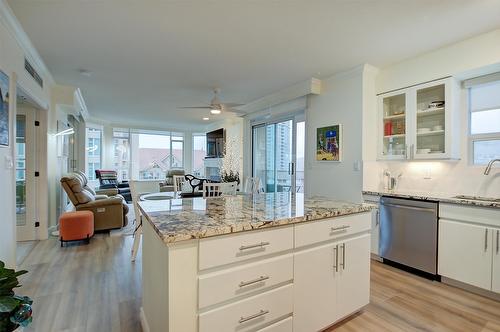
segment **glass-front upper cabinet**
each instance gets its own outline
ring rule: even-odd
[[[405,159],[406,157],[407,136],[406,132],[407,124],[407,97],[406,93],[400,91],[396,93],[384,95],[380,100],[381,106],[383,110],[381,128],[383,138],[382,141],[382,155],[387,159]]]
[[[459,125],[459,117],[452,109],[459,103],[455,102],[458,90],[456,82],[453,78],[448,78],[385,94],[379,95],[379,132],[381,132],[379,142],[379,159],[391,160],[398,159],[454,159],[459,157],[459,139],[458,135]]]

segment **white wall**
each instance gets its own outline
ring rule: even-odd
[[[251,143],[244,137],[243,132],[244,120],[239,117],[233,117],[216,122],[207,126],[206,131],[207,132],[223,128],[227,131],[225,132],[226,138],[226,142],[229,137],[235,138],[237,144],[235,153],[239,154],[240,158],[240,170],[239,168],[240,179],[244,179],[243,175],[244,147]],[[226,153],[228,153],[228,146],[226,146]]]
[[[306,195],[311,196],[319,195],[347,201],[358,202],[362,201],[362,172],[354,170],[354,164],[357,162],[361,163],[363,153],[362,148],[362,120],[364,98],[363,93],[365,66],[363,65],[346,72],[340,73],[322,81],[322,91],[320,95],[309,95],[309,105],[306,111],[306,138],[305,183]],[[342,145],[343,151],[342,162],[334,162],[316,161],[316,132],[317,128],[341,123],[343,127],[343,140]]]
[[[40,88],[24,70],[24,61],[25,53],[12,28],[12,24],[8,18],[11,13],[4,0],[0,1],[0,69],[6,73],[11,79],[12,85],[15,85],[15,76],[17,76],[17,82],[29,96],[42,106],[48,108],[50,96],[50,88],[53,83],[51,76],[46,76],[42,73],[44,81],[44,89]],[[16,245],[15,224],[15,187],[14,172],[13,168],[7,168],[5,162],[6,158],[10,158],[14,161],[14,137],[15,101],[13,98],[11,102],[12,107],[9,113],[10,123],[10,143],[9,147],[0,147],[0,189],[0,211],[2,211],[2,218],[0,218],[0,259],[10,266],[15,266],[15,249]],[[47,211],[42,208],[42,212],[46,215],[40,215],[42,226],[46,229],[47,217]],[[46,183],[41,183],[42,188],[46,188]],[[46,236],[46,231],[45,234],[40,234],[41,237]]]
[[[460,106],[457,111],[461,120],[460,129],[460,143],[461,159],[457,161],[415,162],[376,162],[374,155],[367,156],[364,160],[364,178],[363,189],[376,191],[383,190],[383,170],[387,169],[396,174],[403,174],[397,189],[403,191],[444,194],[463,194],[493,196],[500,196],[500,172],[497,167],[487,176],[483,175],[484,167],[473,166],[469,165],[469,156],[467,135],[468,131],[468,116],[466,91],[462,88]],[[378,75],[376,89],[379,93],[447,76],[454,76],[463,79],[486,74],[490,72],[500,71],[500,29],[494,31],[418,56],[382,69]],[[376,140],[365,141],[366,150],[376,151]],[[430,171],[432,179],[424,179],[424,174]]]

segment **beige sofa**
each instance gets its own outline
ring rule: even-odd
[[[96,193],[93,189],[88,186],[88,181],[86,175],[82,171],[65,175],[60,181],[63,188],[77,211],[85,210],[92,211],[94,215],[94,231],[106,230],[124,227],[128,224],[127,214],[129,209],[122,196],[114,194],[116,192],[111,190],[104,192],[111,195],[102,194],[103,192]]]
[[[173,169],[167,171],[165,182],[160,183],[159,186],[160,192],[170,192],[174,191],[173,180],[173,176],[175,175],[180,176],[184,176],[186,172],[182,169]]]

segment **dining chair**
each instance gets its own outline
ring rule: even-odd
[[[249,177],[245,179],[244,192],[247,193],[258,194],[262,192],[261,187],[261,182],[259,177]]]
[[[173,181],[174,193],[176,194],[182,192],[182,188],[183,184],[186,180],[184,175],[173,175]]]
[[[133,180],[129,181],[131,197],[134,210],[135,218],[134,242],[132,249],[132,263],[136,260],[138,249],[140,244],[140,240],[142,232],[142,222],[140,210],[137,204],[139,200],[141,195],[148,193],[158,192],[159,188],[159,184],[163,181],[159,180]]]
[[[222,183],[209,183],[205,182],[204,184],[203,182],[203,198],[217,197],[222,196],[223,192],[222,191]]]

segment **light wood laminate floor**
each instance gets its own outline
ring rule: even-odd
[[[31,272],[22,278],[23,286],[18,293],[31,296],[34,300],[34,323],[27,331],[141,331],[139,316],[141,297],[141,252],[135,264],[130,262],[130,253],[133,237],[112,237],[100,234],[91,240],[91,244],[60,248],[56,238],[39,242],[26,258],[21,267]],[[465,332],[486,331],[500,331],[500,302],[495,301],[436,282],[426,280],[378,263],[372,262],[371,302],[362,312],[327,331],[461,331]]]

